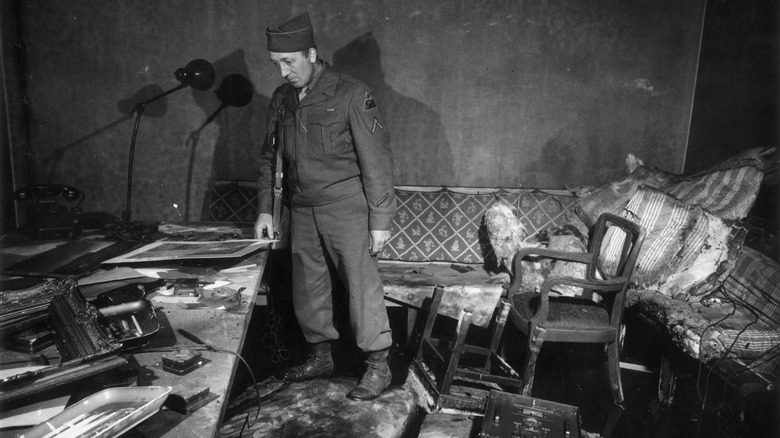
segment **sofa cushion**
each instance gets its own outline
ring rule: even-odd
[[[780,333],[775,326],[769,327],[756,323],[755,317],[750,316],[751,312],[744,304],[738,301],[685,302],[662,294],[654,290],[637,289],[628,291],[626,306],[631,311],[639,312],[646,320],[654,322],[668,331],[674,343],[693,358],[705,361],[727,357],[735,357],[747,359],[759,359],[753,367],[765,363],[773,367],[778,365],[778,358],[770,353],[780,347]],[[771,363],[766,362],[771,359]]]
[[[482,217],[487,207],[495,201],[496,193],[458,193],[443,188],[434,191],[396,190],[397,210],[392,225],[392,235],[379,257],[385,260],[395,260],[416,262],[435,261],[446,261],[466,263],[480,263],[483,259],[483,245],[480,241],[480,229]]]
[[[753,316],[761,327],[780,328],[780,265],[768,257],[751,248],[743,247],[735,262],[735,266],[731,271],[725,281],[722,288],[717,295],[724,300],[737,301],[743,306],[750,309]]]
[[[491,189],[401,186],[396,188],[397,212],[393,221],[392,237],[380,255],[383,260],[419,262],[439,261],[480,264],[496,264],[483,224],[483,217],[490,205],[500,199],[518,208],[519,217],[531,236],[543,230],[562,226],[573,211],[577,198],[562,190],[548,192],[522,189]],[[201,219],[206,221],[254,223],[257,215],[257,194],[256,183],[247,181],[216,181],[211,189]]]
[[[594,226],[599,216],[604,213],[612,213],[620,216],[625,207],[641,185],[658,188],[669,182],[667,174],[656,169],[645,166],[640,166],[623,179],[606,184],[589,192],[577,201],[576,212],[590,229]]]
[[[702,208],[723,219],[735,220],[744,218],[753,206],[763,177],[762,151],[754,150],[731,158],[717,165],[690,176],[680,176],[655,168],[640,164],[624,179],[606,184],[587,193],[578,201],[576,211],[588,226],[592,227],[599,216],[605,212],[620,214],[639,187],[643,185],[656,188],[673,196],[682,201]]]
[[[761,159],[753,157],[734,157],[718,165],[688,177],[681,178],[677,181],[671,181],[661,188],[667,193],[683,201],[703,208],[723,219],[736,220],[745,218],[753,205],[761,185],[763,174]]]
[[[483,217],[488,208],[499,199],[518,208],[519,216],[531,236],[544,229],[562,226],[566,221],[567,214],[573,211],[576,198],[562,194],[552,194],[539,191],[494,189],[416,188],[396,188],[397,211],[393,222],[392,237],[379,256],[384,260],[419,262],[441,261],[474,264],[496,264],[483,221]]]
[[[631,281],[637,287],[655,289],[668,296],[687,298],[686,293],[702,294],[701,288],[706,282],[709,289],[719,286],[712,283],[712,276],[729,258],[730,228],[722,220],[698,207],[683,202],[659,190],[641,185],[624,209],[623,216],[640,224],[647,233]],[[616,262],[618,245],[611,245],[612,238],[609,234],[601,258],[606,270],[610,272]],[[615,241],[620,242],[615,235]]]
[[[506,292],[501,283],[492,281],[493,274],[478,266],[437,263],[417,263],[382,261],[379,264],[379,271],[383,284],[385,297],[391,301],[416,308],[421,308],[426,300],[432,297],[435,286],[440,286],[445,290],[444,298],[439,313],[458,319],[460,309],[474,301],[470,309],[474,312],[472,323],[483,327],[489,322],[495,303]],[[484,309],[491,309],[488,313]]]

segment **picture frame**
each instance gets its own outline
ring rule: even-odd
[[[104,261],[103,264],[115,264],[138,263],[161,261],[207,259],[221,259],[242,257],[269,246],[275,240],[265,239],[243,239],[239,240],[209,241],[160,241],[154,242],[120,256]]]

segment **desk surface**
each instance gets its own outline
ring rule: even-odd
[[[239,362],[237,355],[241,352],[257,295],[268,253],[266,248],[239,259],[234,259],[227,265],[223,262],[218,263],[220,268],[209,276],[209,281],[225,281],[223,288],[240,292],[241,304],[229,310],[218,307],[183,301],[153,293],[147,298],[153,303],[161,326],[148,345],[131,354],[124,354],[132,366],[139,368],[138,386],[158,385],[174,387],[174,392],[187,393],[208,387],[210,402],[187,415],[164,408],[136,428],[147,437],[200,437],[217,436]],[[162,355],[180,348],[200,349],[196,343],[180,334],[179,329],[183,329],[221,351],[202,350],[202,366],[181,376],[162,370]],[[42,254],[26,246],[16,262]],[[104,246],[94,243],[77,245],[86,249],[81,251],[92,252],[102,250]],[[55,248],[63,248],[61,244],[46,242],[40,245],[45,252]],[[17,256],[14,250],[5,245],[2,251],[4,256]]]
[[[201,351],[205,364],[185,375],[181,376],[162,370],[161,362],[163,352],[143,352],[132,354],[141,369],[139,385],[161,385],[174,387],[174,392],[178,390],[188,393],[208,387],[211,396],[216,398],[188,415],[164,409],[137,427],[147,437],[194,437],[217,436],[239,361],[234,353],[240,353],[243,346],[268,251],[264,250],[249,257],[237,265],[255,264],[243,272],[232,272],[228,274],[217,274],[214,278],[222,278],[230,283],[228,287],[238,289],[243,288],[240,306],[230,311],[203,307],[188,308],[184,305],[171,302],[161,302],[152,296],[151,301],[155,306],[161,324],[168,324],[169,328],[161,328],[165,333],[175,335],[175,348],[195,347],[197,344],[181,335],[177,329],[183,329],[218,349],[227,351]]]

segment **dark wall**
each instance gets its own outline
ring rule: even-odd
[[[632,152],[666,171],[681,172],[685,155],[705,1],[581,0],[515,2],[506,0],[473,2],[413,1],[231,1],[181,0],[160,2],[71,0],[67,2],[19,2],[26,61],[31,136],[39,181],[73,184],[88,194],[83,208],[119,214],[124,208],[127,155],[133,120],[127,115],[135,102],[177,85],[172,72],[196,57],[215,63],[218,87],[225,76],[239,74],[250,81],[252,99],[246,106],[222,108],[214,92],[187,89],[171,95],[143,117],[138,136],[134,177],[134,218],[160,220],[197,219],[208,183],[221,179],[254,180],[258,147],[265,135],[263,124],[269,97],[281,79],[266,58],[264,27],[309,10],[321,57],[373,86],[386,115],[393,140],[397,184],[526,187],[560,187],[566,184],[597,185],[624,174],[625,155]]]
[[[780,89],[780,35],[777,30],[780,19],[780,5],[776,1],[748,0],[733,2],[720,0],[708,2],[702,44],[691,124],[691,133],[685,165],[686,172],[695,172],[717,163],[737,153],[754,148],[777,147],[780,136],[780,107],[778,100]],[[780,221],[778,197],[780,179],[775,165],[766,176],[752,213],[777,225]],[[780,151],[774,155],[774,163],[780,163]]]
[[[695,171],[719,162],[738,152],[757,147],[770,147],[778,144],[778,102],[780,62],[780,36],[777,31],[780,8],[778,2],[761,0],[748,0],[733,2],[719,0],[709,2],[707,7],[692,117],[690,138],[685,166],[687,172]]]

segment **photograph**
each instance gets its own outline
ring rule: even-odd
[[[0,334],[0,375],[15,376],[0,382],[0,438],[43,436],[207,437],[508,438],[735,438],[780,437],[780,0],[114,0],[0,1],[1,109],[0,178]],[[117,394],[122,387],[137,401],[126,409],[110,402],[87,412],[79,403]],[[101,348],[73,331],[89,320],[113,348]],[[147,315],[160,322],[160,330],[146,330]],[[68,352],[111,352],[97,358]]]

